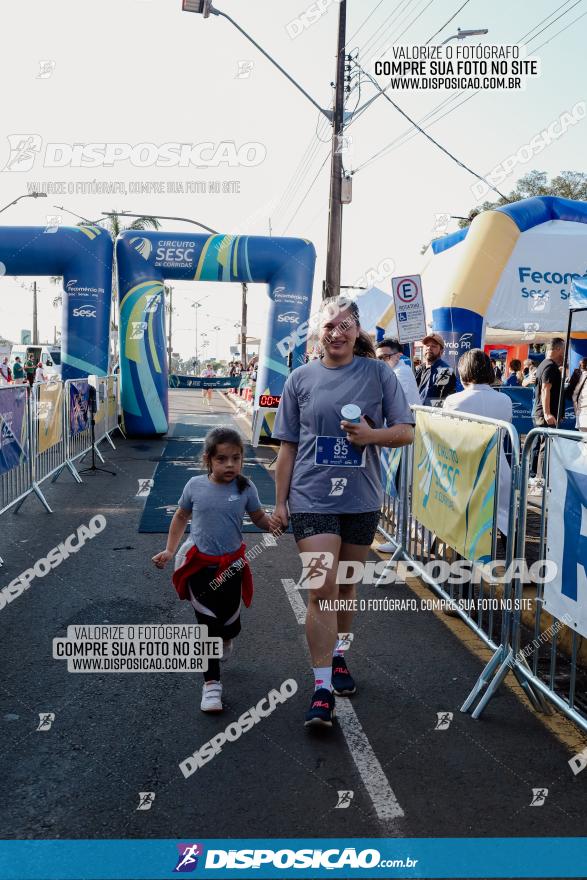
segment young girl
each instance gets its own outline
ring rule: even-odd
[[[194,608],[198,623],[208,626],[208,636],[223,638],[223,661],[229,659],[234,639],[241,630],[240,613],[241,597],[248,608],[252,600],[253,586],[250,569],[245,558],[245,545],[242,541],[242,523],[246,511],[255,525],[266,531],[271,531],[269,519],[261,507],[257,489],[251,481],[241,475],[244,450],[241,435],[231,428],[220,426],[210,431],[205,438],[203,458],[208,473],[191,478],[183,491],[170,526],[166,549],[154,556],[152,560],[156,567],[161,569],[173,558],[184,535],[186,524],[191,519],[191,538],[181,547],[172,581],[181,599],[189,599]],[[222,712],[222,690],[219,661],[212,658],[204,675],[201,709],[206,712]]]

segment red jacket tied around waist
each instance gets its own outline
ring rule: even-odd
[[[180,599],[190,599],[188,586],[189,578],[205,567],[215,565],[219,566],[214,579],[221,580],[223,573],[239,560],[243,561],[234,566],[234,571],[242,570],[243,574],[242,585],[242,595],[245,606],[249,608],[253,597],[253,582],[251,569],[245,556],[246,546],[243,542],[238,549],[230,553],[219,555],[210,555],[202,553],[194,544],[187,553],[184,563],[176,570],[171,578]]]

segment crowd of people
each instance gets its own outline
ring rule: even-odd
[[[27,358],[23,364],[19,356],[15,357],[11,365],[9,356],[4,356],[0,364],[0,385],[23,384],[27,383],[31,386],[36,382],[44,382],[48,381],[49,376],[45,373],[42,362],[37,362],[31,357]]]

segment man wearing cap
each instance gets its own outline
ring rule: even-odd
[[[444,347],[444,339],[437,333],[431,333],[422,340],[424,354],[422,366],[418,368],[415,375],[422,403],[427,406],[436,405],[450,394],[454,393],[456,388],[456,378],[453,370],[442,358]]]

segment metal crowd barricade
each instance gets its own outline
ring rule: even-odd
[[[50,508],[34,479],[33,462],[34,454],[31,438],[32,432],[31,411],[28,385],[20,384],[12,384],[1,387],[0,423],[1,439],[0,446],[3,462],[3,471],[0,475],[0,515],[14,506],[16,511],[29,494],[34,493],[50,513]],[[4,449],[8,443],[14,448],[10,458],[7,462]],[[14,421],[15,412],[17,421],[19,408],[21,412],[21,423],[18,427]],[[18,429],[18,438],[14,433]],[[11,460],[15,454],[17,459]]]
[[[460,585],[442,584],[433,579],[425,567],[428,562],[450,563],[461,559],[440,535],[442,528],[435,534],[416,519],[413,512],[414,470],[414,447],[408,445],[402,452],[396,498],[386,494],[379,531],[396,545],[396,549],[388,565],[397,560],[409,563],[413,572],[455,611],[495,654],[488,667],[482,675],[463,711],[467,711],[478,695],[484,691],[493,671],[508,651],[513,589],[511,577],[504,577],[503,586],[487,577],[480,566],[473,567],[474,577],[470,587],[465,583]],[[497,451],[493,512],[491,557],[495,560],[497,555],[497,520],[501,449],[505,436],[509,437],[512,449],[511,480],[509,499],[508,534],[505,546],[503,571],[511,574],[517,509],[517,493],[519,466],[519,440],[516,430],[511,424],[461,412],[444,411],[434,408],[417,406],[412,408],[418,420],[418,412],[430,414],[439,419],[465,421],[490,425],[495,429],[497,436]],[[463,598],[473,599],[477,610],[470,610],[457,604]],[[502,602],[497,614],[495,607],[501,598]],[[467,586],[468,597],[463,595]]]
[[[64,386],[61,380],[55,379],[45,383],[36,383],[32,386],[30,398],[31,422],[31,438],[33,454],[33,474],[34,484],[38,485],[50,477],[53,483],[64,468],[68,469],[76,481],[80,481],[75,469],[66,459],[66,443],[64,415]],[[46,509],[50,512],[49,505],[45,502]]]
[[[567,637],[571,632],[570,645],[565,652],[559,649],[559,635],[564,627],[563,622],[550,611],[544,611],[544,579],[535,582],[533,622],[523,620],[524,577],[517,576],[515,580],[515,592],[516,608],[514,612],[509,650],[495,674],[475,713],[477,718],[500,686],[509,671],[513,670],[537,710],[550,712],[550,702],[587,733],[587,703],[581,696],[577,705],[577,683],[580,673],[578,666],[579,647],[582,637],[575,626],[567,629]],[[517,538],[516,559],[526,560],[530,542],[535,543],[536,537],[528,534],[528,480],[535,443],[544,443],[544,486],[539,512],[538,561],[546,560],[549,522],[548,500],[552,493],[560,493],[563,489],[560,485],[550,486],[550,476],[553,444],[560,438],[579,443],[587,456],[587,436],[578,432],[541,428],[535,428],[527,435],[522,454],[520,474],[520,513]],[[581,509],[573,512],[580,524],[583,507],[587,506],[587,491],[581,501]],[[547,614],[554,623],[549,627],[542,614]]]

